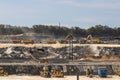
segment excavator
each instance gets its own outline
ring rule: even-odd
[[[82,43],[87,43],[92,44],[99,43],[103,42],[98,38],[93,38],[91,34],[90,34],[86,37],[88,38],[83,38],[82,41]]]
[[[60,43],[64,44],[69,43],[69,41],[73,39],[73,35],[71,33],[64,38],[65,39],[60,40]]]

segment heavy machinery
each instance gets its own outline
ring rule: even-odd
[[[69,43],[69,41],[73,39],[73,35],[72,34],[68,34],[70,35],[67,35],[64,39],[60,40],[60,43],[65,43],[63,44]]]
[[[0,76],[8,76],[8,74],[1,66],[0,69]]]
[[[27,44],[33,44],[35,42],[32,40],[22,40],[22,43]]]
[[[53,39],[51,39],[46,42],[49,44],[56,44],[57,41]]]
[[[101,43],[102,41],[98,38],[93,38],[91,34],[89,35],[85,38],[82,39],[81,43],[88,43],[90,44],[95,43],[93,44],[97,43]]]
[[[52,67],[53,66],[44,66],[42,71],[40,72],[40,76],[45,77],[64,77],[64,75],[62,71]]]
[[[63,72],[59,71],[60,70],[56,70],[52,72],[51,76],[54,77],[64,77]]]
[[[98,68],[98,75],[101,77],[107,77],[107,75],[108,73],[106,68],[103,67],[101,68],[102,67]]]
[[[17,44],[17,43],[21,43],[21,40],[17,39],[13,39],[12,42],[12,43]]]
[[[22,44],[20,43],[29,44],[33,44],[34,42],[34,41],[30,39],[26,40],[14,39],[13,38],[12,43],[16,44],[18,43]]]
[[[116,75],[120,76],[120,65],[112,65],[112,68]]]
[[[48,69],[48,66],[44,66],[42,71],[40,72],[40,76],[45,77],[51,77],[50,72]]]

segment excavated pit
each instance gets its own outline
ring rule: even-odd
[[[41,60],[43,60],[47,59],[50,66],[54,66],[51,64],[66,64],[64,65],[60,65],[65,75],[76,75],[77,70],[80,73],[78,74],[84,75],[87,68],[90,68],[94,70],[94,74],[95,74],[99,73],[97,72],[99,67],[105,67],[109,70],[109,74],[114,74],[114,72],[112,68],[112,65],[106,65],[107,62],[110,63],[110,61],[119,61],[120,53],[120,48],[118,47],[102,47],[84,46],[80,46],[70,47],[72,46],[59,48],[47,47],[30,47],[32,48],[17,46],[13,46],[5,48],[0,48],[0,63],[6,63],[10,65],[3,65],[1,64],[0,66],[4,68],[9,74],[26,74],[39,75],[44,65],[45,64],[41,65],[32,65],[33,64],[40,64],[41,62]],[[96,65],[81,65],[80,66],[79,62],[84,63],[82,62],[87,62],[91,61],[89,62],[97,63],[97,61],[101,61],[102,62],[106,61],[106,63],[101,65],[101,63]],[[67,63],[70,63],[71,61],[79,65],[67,65]],[[19,63],[22,65],[13,65],[13,63]],[[28,64],[32,64],[30,65],[26,65]],[[24,65],[21,64],[25,63],[24,64]]]

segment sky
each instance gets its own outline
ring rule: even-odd
[[[70,27],[78,26],[81,28],[88,28],[99,24],[103,25],[107,25],[111,27],[120,27],[120,0],[0,0],[0,24],[7,24],[19,26],[31,26],[36,24],[51,25],[59,25],[59,22],[61,26],[65,26]]]

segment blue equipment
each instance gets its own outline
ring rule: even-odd
[[[106,68],[98,68],[98,75],[101,77],[107,77],[107,75],[108,73]]]

